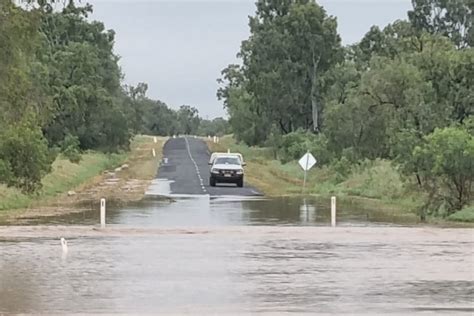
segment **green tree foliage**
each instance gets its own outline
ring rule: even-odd
[[[80,146],[80,142],[77,136],[75,136],[68,134],[64,139],[61,145],[61,151],[64,156],[68,158],[71,162],[76,163],[80,162],[81,158]]]
[[[200,121],[201,120],[198,114],[198,110],[195,108],[188,105],[182,105],[177,112],[178,121],[180,124],[180,133],[188,135],[193,134],[191,135],[196,135],[198,132]]]
[[[433,34],[440,34],[449,38],[455,43],[457,47],[471,47],[474,43],[474,31],[472,23],[474,19],[474,2],[471,0],[412,0],[413,10],[408,12],[409,19],[413,27],[418,33],[423,32],[427,32]]]
[[[198,134],[204,136],[222,136],[230,133],[231,131],[230,126],[228,121],[222,118],[216,118],[212,120],[202,119],[200,122]]]
[[[278,155],[282,162],[287,162],[300,159],[308,150],[317,157],[319,164],[326,164],[330,162],[332,158],[332,153],[328,149],[326,137],[322,134],[318,134],[318,135],[300,130],[289,134],[283,135],[278,145]]]
[[[474,137],[465,130],[453,127],[441,129],[436,129],[434,133],[424,137],[424,141],[422,145],[415,147],[412,153],[413,158],[408,161],[414,167],[416,171],[424,180],[423,184],[430,195],[429,204],[437,209],[441,203],[447,203],[448,215],[456,210],[460,210],[474,199],[472,186],[474,179]]]
[[[250,143],[261,143],[265,141],[270,130],[274,124],[285,134],[301,128],[319,131],[321,122],[320,115],[323,110],[320,78],[332,65],[342,58],[342,51],[340,47],[340,39],[336,31],[336,20],[328,16],[321,6],[310,0],[290,1],[278,1],[258,0],[256,16],[250,18],[250,38],[242,43],[240,54],[243,60],[243,67],[231,66],[223,72],[224,82],[228,85],[220,90],[219,96],[225,100],[225,104],[231,114],[231,122],[234,132],[239,133],[238,123],[232,122],[234,113],[238,116],[237,121],[246,120],[251,116],[263,118],[250,121],[250,129],[243,130],[244,135],[239,134],[239,138],[246,139]]]
[[[147,84],[141,83],[134,87],[122,86],[122,75],[118,62],[119,58],[113,52],[115,32],[106,29],[103,23],[89,20],[89,16],[92,12],[92,6],[71,0],[60,3],[54,0],[26,0],[27,6],[11,0],[0,0],[0,113],[0,183],[18,187],[27,192],[33,192],[41,187],[41,178],[50,170],[56,148],[61,148],[62,153],[73,162],[79,162],[81,150],[91,149],[112,152],[128,149],[131,136],[136,133],[151,133],[157,135],[169,135],[181,133],[197,133],[200,120],[196,108],[184,107],[179,111],[174,111],[161,102],[146,98]]]
[[[117,57],[113,54],[114,32],[105,30],[104,24],[97,22],[88,22],[87,17],[92,11],[92,6],[77,7],[71,0],[61,13],[53,11],[43,14],[40,32],[44,40],[42,48],[38,55],[40,60],[49,67],[49,91],[53,97],[54,113],[53,119],[45,128],[45,135],[52,144],[61,142],[67,134],[77,136],[83,149],[100,149],[115,150],[121,148],[126,148],[130,137],[124,111],[116,100],[121,92],[120,80],[121,76]]]
[[[36,126],[26,123],[12,125],[0,133],[0,175],[3,176],[1,181],[10,186],[15,186],[21,188],[24,192],[29,193],[33,192],[41,187],[41,178],[50,171],[53,158],[49,151],[47,142],[43,137],[41,130]]]
[[[257,1],[256,15],[250,18],[250,38],[243,42],[239,55],[242,59],[242,66],[232,65],[223,70],[218,97],[224,101],[235,137],[251,145],[270,144],[283,162],[296,159],[309,149],[322,158],[319,165],[331,163],[332,168],[351,170],[346,165],[379,158],[392,160],[406,177],[408,182],[429,193],[429,202],[443,201],[450,211],[459,209],[472,199],[472,188],[468,176],[471,172],[469,147],[472,141],[474,102],[474,69],[473,30],[472,26],[474,2],[470,0],[412,0],[413,9],[408,12],[409,20],[398,20],[382,28],[374,25],[357,44],[340,48],[335,18],[327,16],[321,7],[309,0],[265,1]]]

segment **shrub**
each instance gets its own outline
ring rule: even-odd
[[[429,194],[429,199],[427,202],[427,206],[432,209],[438,209],[440,205],[447,203],[447,215],[456,210],[460,210],[472,200],[472,184],[474,180],[474,137],[465,130],[455,127],[440,129],[436,129],[434,133],[424,137],[424,144],[415,148],[412,155],[413,165],[423,181],[422,186]]]
[[[50,171],[52,163],[54,159],[50,153],[47,143],[39,127],[34,127],[27,123],[23,123],[9,127],[0,136],[0,161],[3,161],[0,167],[0,172],[8,176],[5,178],[1,177],[0,181],[10,186],[14,186],[19,188],[26,193],[32,193],[41,187],[41,178]]]
[[[61,144],[61,151],[63,155],[67,158],[73,163],[79,163],[81,159],[80,142],[78,137],[70,134],[68,134],[65,138]]]
[[[471,205],[471,206],[463,208],[461,211],[458,211],[452,214],[447,218],[450,220],[464,222],[474,222],[474,205]]]
[[[287,163],[287,162],[300,159],[307,151],[311,152],[317,160],[319,166],[326,164],[330,161],[332,156],[330,152],[327,148],[327,138],[322,134],[315,134],[302,131],[298,131],[283,136],[279,142],[278,146],[278,155],[282,163]]]
[[[352,163],[344,156],[339,159],[334,160],[331,165],[332,169],[336,172],[336,180],[337,182],[341,182],[343,181],[351,174],[352,170]]]

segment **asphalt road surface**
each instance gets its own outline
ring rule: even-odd
[[[203,140],[192,137],[182,137],[180,138],[172,138],[165,143],[163,150],[163,162],[160,167],[158,173],[158,179],[169,180],[170,184],[171,195],[200,195],[221,196],[225,195],[238,196],[257,196],[262,194],[258,190],[244,182],[244,187],[240,188],[233,184],[222,184],[218,183],[216,187],[209,186],[209,166],[208,164],[211,153],[207,145]]]

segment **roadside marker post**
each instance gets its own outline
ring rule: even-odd
[[[101,228],[105,228],[106,222],[105,223],[106,217],[106,201],[103,197],[100,201],[100,222]]]
[[[157,143],[157,137],[154,137],[154,143]]]
[[[312,154],[308,151],[298,162],[301,167],[304,171],[303,194],[305,191],[307,179],[307,173],[317,162],[317,161]]]
[[[156,152],[154,148],[153,147],[152,152],[153,157],[156,157]]]
[[[331,199],[331,225],[332,227],[336,227],[336,198],[334,195]]]

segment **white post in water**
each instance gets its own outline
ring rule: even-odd
[[[156,152],[154,148],[153,147],[152,152],[153,157],[156,157]]]
[[[106,214],[106,201],[103,197],[100,201],[100,222],[101,228],[105,228],[106,222],[105,224]]]
[[[331,199],[331,225],[332,227],[336,227],[336,198],[334,195]]]

